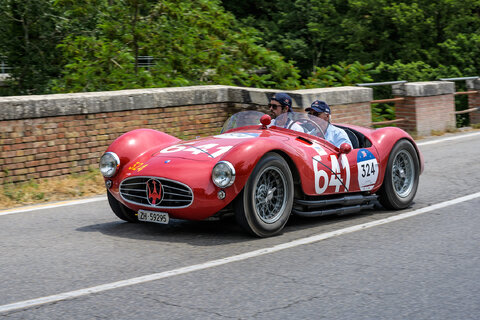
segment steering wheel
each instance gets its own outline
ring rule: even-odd
[[[295,121],[291,121],[291,123],[288,127],[290,130],[294,123],[296,123],[300,125],[305,129],[305,133],[322,138],[324,138],[324,133],[323,131],[317,123],[309,119],[305,118],[304,119],[300,119]]]

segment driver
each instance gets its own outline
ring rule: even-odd
[[[346,132],[342,129],[335,126],[330,123],[331,115],[330,109],[326,102],[319,100],[315,100],[309,108],[305,109],[309,114],[320,118],[328,122],[328,126],[325,132],[324,139],[328,141],[334,145],[339,148],[343,143],[348,143],[353,148],[352,144]]]
[[[271,98],[268,105],[270,113],[272,119],[271,126],[274,125],[293,130],[301,132],[304,132],[303,128],[297,123],[295,123],[286,115],[281,119],[286,119],[286,121],[281,121],[284,123],[276,122],[278,121],[277,117],[288,112],[292,112],[292,98],[288,94],[284,93],[275,93]]]

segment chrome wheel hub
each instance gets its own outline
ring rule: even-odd
[[[281,217],[286,205],[287,192],[286,188],[286,178],[282,172],[276,167],[266,167],[261,174],[260,174],[254,189],[254,201],[255,199],[254,208],[255,212],[262,221],[266,223],[274,223]]]
[[[396,193],[399,197],[404,198],[408,196],[411,192],[413,188],[414,183],[415,171],[414,163],[412,157],[409,153],[402,149],[396,156],[393,162],[392,173],[392,180],[394,189]]]

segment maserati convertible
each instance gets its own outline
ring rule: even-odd
[[[167,224],[173,219],[201,220],[218,219],[228,215],[234,215],[237,222],[247,231],[258,237],[267,237],[280,233],[291,215],[310,217],[351,214],[381,204],[384,208],[396,210],[407,208],[414,200],[423,166],[423,158],[412,137],[404,131],[395,127],[373,129],[350,125],[335,125],[346,131],[352,143],[345,143],[337,147],[324,139],[324,133],[329,123],[317,117],[302,113],[287,113],[272,121],[269,115],[256,111],[242,111],[231,116],[217,135],[184,141],[166,133],[150,129],[138,129],[123,134],[112,143],[100,158],[100,171],[104,177],[110,207],[118,218],[130,222],[147,222]],[[292,123],[300,124],[304,132],[291,130]]]

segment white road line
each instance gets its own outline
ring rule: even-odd
[[[434,140],[422,142],[418,142],[417,145],[420,146],[435,144],[448,141],[456,140],[460,139],[467,138],[480,135],[480,132],[476,132],[472,133],[466,134],[456,136],[446,137]]]
[[[425,213],[440,209],[467,201],[475,199],[480,197],[480,192],[472,194],[412,211],[400,214],[383,219],[349,227],[296,240],[278,245],[220,259],[167,271],[96,286],[35,299],[18,302],[0,306],[0,313],[22,309],[79,297],[123,287],[150,282],[166,278],[211,268],[264,255],[299,246],[313,243],[327,239],[351,233],[373,227],[405,219]]]
[[[6,210],[0,210],[0,216],[12,214],[17,213],[35,211],[44,209],[48,209],[61,207],[66,206],[77,205],[106,200],[106,196],[99,196],[101,197],[87,198],[89,199],[71,200],[53,203],[35,205]]]

